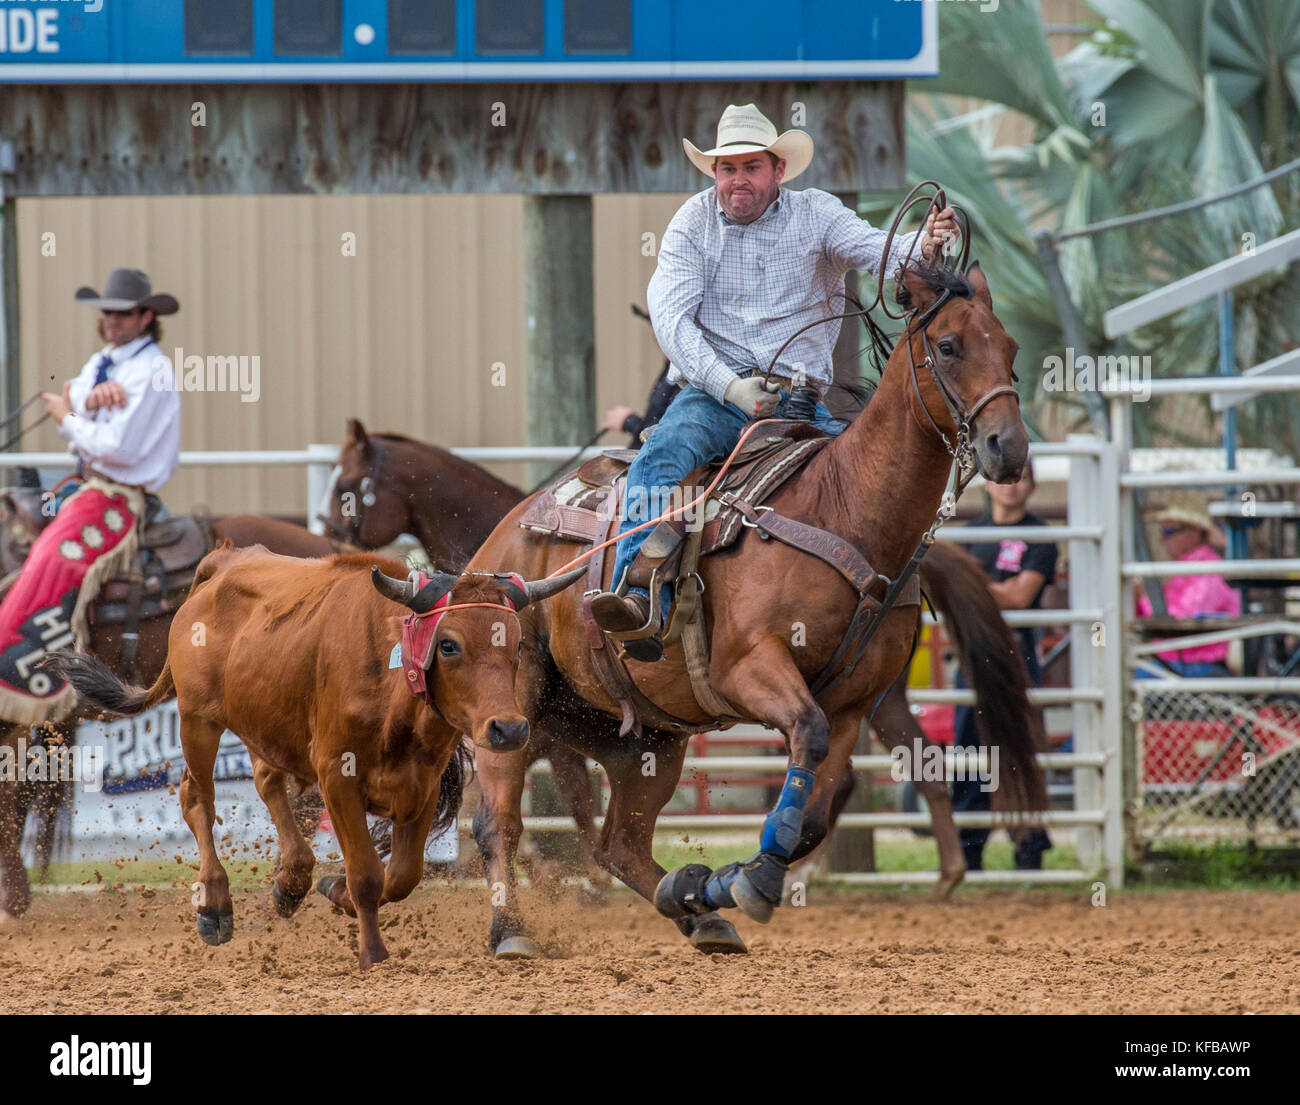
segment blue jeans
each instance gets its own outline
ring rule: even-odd
[[[735,404],[720,404],[705,392],[685,384],[651,432],[628,472],[619,536],[662,513],[665,509],[682,505],[690,499],[673,499],[673,489],[692,471],[708,462],[726,458],[751,420]],[[648,527],[618,542],[613,581],[616,587],[654,527]],[[833,436],[843,432],[845,424],[833,418],[824,404],[817,404],[813,425]],[[776,417],[781,417],[787,393],[783,391]],[[665,587],[663,608],[666,612],[670,599],[669,589]],[[633,588],[646,596],[645,589]]]

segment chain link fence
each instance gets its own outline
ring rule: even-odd
[[[1248,840],[1260,844],[1299,843],[1300,839],[1300,695],[1255,695],[1231,693],[1148,691],[1138,679],[1132,687],[1141,715],[1137,727],[1142,802],[1139,820],[1140,839],[1148,846],[1180,841]]]

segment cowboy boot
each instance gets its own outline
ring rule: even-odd
[[[662,624],[648,635],[627,638],[622,635],[641,631],[649,627],[651,618],[651,599],[638,591],[631,591],[621,596],[613,592],[603,592],[591,601],[591,614],[598,627],[620,642],[629,658],[648,663],[656,662],[663,657]]]

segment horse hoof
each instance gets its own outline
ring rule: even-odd
[[[951,876],[942,875],[936,884],[933,896],[935,900],[948,900],[957,886],[962,882],[965,874],[964,869],[960,872]]]
[[[731,923],[716,913],[697,918],[690,936],[690,942],[696,949],[706,954],[747,954],[748,948]]]
[[[525,936],[511,936],[504,939],[499,943],[494,953],[494,959],[501,960],[532,959],[542,957],[542,952],[539,946],[532,940]]]
[[[730,889],[730,893],[736,904],[748,917],[764,925],[769,922],[775,910],[775,903],[770,902],[757,888],[751,880],[747,872],[743,870],[738,871]]]
[[[295,895],[283,890],[277,882],[272,882],[271,893],[274,906],[278,915],[284,918],[291,918],[305,899],[306,893]]]
[[[20,923],[19,916],[0,906],[0,930],[17,928]]]
[[[230,941],[233,937],[234,923],[232,910],[214,910],[205,912],[199,912],[196,917],[197,929],[202,940],[212,946],[218,946]]]
[[[316,888],[318,892],[329,900],[334,904],[338,905],[333,896],[333,892],[338,885],[346,883],[346,876],[338,875],[322,877],[318,882]]]
[[[657,886],[654,897],[654,904],[661,914],[671,920],[678,920],[703,912],[709,908],[705,905],[704,888],[713,873],[707,866],[700,864],[690,864],[665,874]]]

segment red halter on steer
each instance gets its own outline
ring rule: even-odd
[[[431,708],[438,710],[427,689],[427,673],[436,640],[438,626],[445,614],[451,611],[473,608],[487,608],[504,610],[516,616],[518,606],[508,598],[506,604],[482,602],[448,604],[450,589],[439,597],[427,611],[411,613],[404,621],[401,642],[401,660],[408,688],[416,696],[423,697]],[[411,580],[418,593],[434,580],[423,572],[412,572]],[[501,578],[524,594],[527,582],[516,573],[510,573]]]

